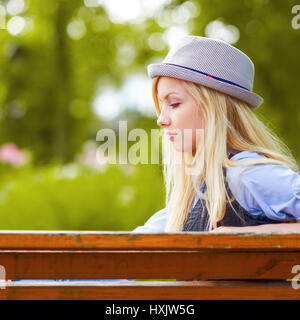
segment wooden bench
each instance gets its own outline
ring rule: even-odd
[[[300,290],[296,289],[297,281],[286,281],[296,277],[300,272],[300,239],[300,233],[284,233],[256,234],[252,233],[234,234],[200,233],[146,234],[137,234],[125,232],[86,232],[0,231],[0,273],[7,281],[0,282],[0,299],[107,299],[111,300],[126,299],[162,299],[195,299],[300,299]],[[136,279],[144,281],[89,281],[84,282],[80,281],[10,281],[16,279]],[[161,281],[169,278],[174,281]],[[145,281],[147,279],[155,279],[155,281]],[[195,279],[187,282],[186,279]]]

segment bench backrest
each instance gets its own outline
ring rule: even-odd
[[[300,233],[277,233],[265,234],[247,233],[243,234],[187,233],[142,234],[122,232],[79,232],[57,231],[51,232],[1,231],[0,236],[0,264],[6,280],[29,279],[134,279],[142,280],[156,279],[156,281],[79,282],[24,282],[6,281],[0,292],[0,298],[22,299],[26,298],[33,299],[37,298],[62,299],[160,299],[164,298],[183,299],[241,298],[245,299],[254,298],[300,299],[300,292],[295,281],[291,282],[285,280],[295,278],[300,271]],[[177,281],[160,281],[170,279]],[[195,281],[178,281],[191,279]]]

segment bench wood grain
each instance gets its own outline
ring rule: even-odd
[[[30,281],[6,281],[0,290],[0,299],[171,299],[300,299],[300,290],[294,289],[288,280],[296,276],[291,272],[294,265],[300,265],[300,233],[271,233],[267,234],[249,233],[229,234],[196,232],[190,233],[139,234],[124,232],[22,231],[0,231],[0,263],[6,270],[5,280],[28,279],[50,279],[46,282]],[[105,281],[49,281],[53,279],[136,279],[140,280],[161,279],[153,281]],[[176,279],[176,281],[160,281],[163,279]],[[189,279],[194,281],[184,281]]]

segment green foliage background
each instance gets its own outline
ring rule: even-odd
[[[22,16],[32,19],[34,26],[30,32],[13,37],[4,28],[0,30],[0,144],[12,142],[32,153],[32,162],[25,166],[17,168],[3,163],[0,169],[0,229],[131,230],[164,206],[164,190],[161,169],[159,165],[109,166],[99,171],[79,164],[75,158],[82,150],[83,143],[89,140],[95,141],[97,130],[114,125],[96,117],[92,110],[92,103],[98,89],[108,85],[118,88],[123,84],[126,76],[140,72],[146,74],[146,65],[157,59],[161,59],[167,52],[167,46],[161,51],[152,51],[148,41],[152,33],[162,33],[166,31],[158,22],[157,17],[150,18],[139,24],[112,22],[103,7],[88,8],[80,0],[26,0],[26,9]],[[267,0],[224,1],[219,0],[192,0],[199,13],[187,21],[190,34],[203,36],[208,23],[217,19],[238,28],[240,36],[236,46],[250,56],[256,67],[254,91],[262,95],[266,102],[255,111],[288,145],[299,162],[300,156],[299,129],[300,117],[299,101],[300,53],[300,29],[292,29],[291,22],[293,15],[290,10],[298,1]],[[156,128],[155,119],[134,112],[120,115],[120,119],[130,119],[132,127]],[[86,35],[79,40],[70,39],[66,31],[68,24],[75,19],[81,19],[86,25]],[[119,63],[118,53],[122,45],[129,45],[134,48],[135,57],[129,65]],[[169,15],[186,1],[171,1],[157,15]],[[4,5],[9,1],[0,1]]]

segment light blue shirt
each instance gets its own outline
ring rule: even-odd
[[[231,192],[236,195],[236,199],[243,208],[249,213],[253,215],[257,215],[266,216],[271,219],[284,222],[286,220],[295,219],[300,220],[300,175],[286,166],[274,164],[259,164],[257,165],[247,166],[246,171],[244,166],[228,168],[226,171],[226,178]],[[146,233],[165,232],[167,216],[167,207],[152,215],[145,224],[134,229],[132,232]],[[264,158],[264,156],[252,151],[242,151],[231,157],[231,160],[242,160],[254,158]],[[199,198],[197,194],[192,205],[193,207]],[[234,188],[239,177],[239,181],[238,188]],[[204,184],[199,190],[203,191]],[[243,171],[240,177],[238,175]]]

